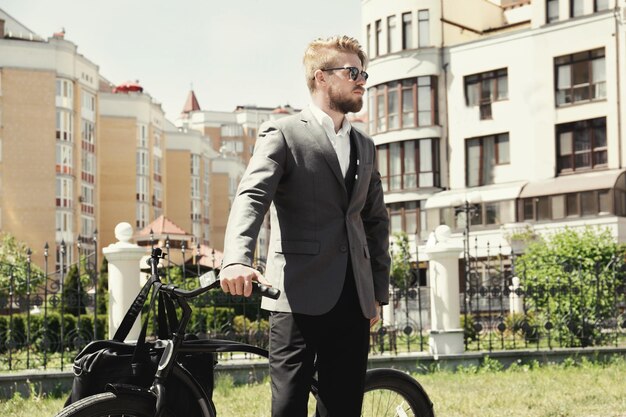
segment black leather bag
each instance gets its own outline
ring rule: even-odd
[[[157,293],[159,299],[157,319],[160,338],[167,338],[177,326],[177,322],[174,307],[170,300],[157,291],[161,283],[151,278],[144,286],[127,312],[112,340],[91,341],[76,357],[73,364],[74,376],[71,393],[66,402],[66,406],[83,398],[106,391],[108,384],[127,384],[148,388],[152,383],[163,348],[146,341],[147,324],[149,319],[149,312],[154,309]],[[177,358],[178,362],[191,373],[200,384],[209,398],[211,398],[213,387],[213,374],[215,359],[214,354],[194,354]],[[171,379],[166,386],[167,402],[176,408],[178,415],[198,416],[197,403],[183,384]],[[124,341],[143,307],[150,291],[152,291],[150,307],[144,321],[137,343],[131,344]]]

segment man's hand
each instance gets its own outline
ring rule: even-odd
[[[225,267],[220,273],[220,284],[223,291],[232,295],[235,295],[249,297],[252,293],[252,281],[256,281],[267,286],[271,286],[264,278],[260,272],[248,266],[239,264],[235,264]]]
[[[370,319],[370,327],[372,327],[380,320],[381,312],[381,308],[383,308],[377,302],[376,309],[376,315],[374,318]]]

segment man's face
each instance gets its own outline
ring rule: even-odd
[[[350,78],[350,71],[346,69],[333,70],[328,75],[328,95],[330,108],[344,114],[351,112],[355,113],[361,110],[363,103],[363,95],[365,92],[364,86],[366,81],[360,73],[355,81]],[[337,56],[336,65],[332,67],[356,67],[359,72],[363,70],[361,62],[356,54],[341,53]]]

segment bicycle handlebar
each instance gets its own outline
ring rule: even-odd
[[[159,290],[175,296],[188,299],[193,298],[211,290],[220,287],[220,281],[218,277],[214,277],[210,282],[194,290],[184,290],[179,288],[172,284],[165,285],[160,287]],[[257,293],[269,298],[278,299],[280,295],[280,290],[253,281],[253,293]],[[153,248],[151,256],[147,263],[150,265],[152,274],[158,274],[157,267],[160,259],[164,258],[164,254],[160,248]]]
[[[160,290],[178,297],[185,298],[193,298],[213,289],[220,287],[220,282],[218,278],[207,286],[191,290],[184,290],[179,288],[174,285],[170,284],[162,286]],[[269,298],[278,299],[280,295],[280,290],[253,281],[253,293],[257,293]]]

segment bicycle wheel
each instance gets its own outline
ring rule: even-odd
[[[153,399],[139,395],[121,394],[107,392],[88,397],[74,403],[63,409],[56,417],[153,417],[155,413],[155,405]],[[178,417],[168,410],[164,417]]]
[[[432,403],[419,383],[408,375],[402,372],[391,369],[375,369],[367,372],[365,384],[365,391],[361,417],[434,417]]]

